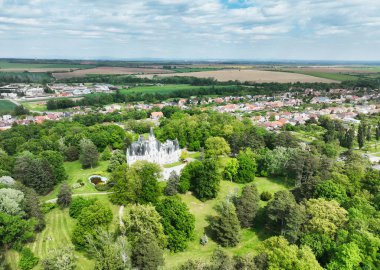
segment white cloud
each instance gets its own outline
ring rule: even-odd
[[[49,44],[46,48],[41,46],[41,50],[48,51],[67,57],[75,53],[75,44],[94,49],[82,52],[94,58],[101,51],[103,56],[107,54],[114,57],[161,55],[153,55],[159,51],[166,53],[168,57],[199,57],[195,52],[197,47],[203,47],[199,52],[213,56],[229,54],[225,57],[235,58],[247,52],[247,57],[254,58],[256,53],[280,58],[286,47],[290,46],[296,51],[301,51],[306,42],[323,48],[327,37],[332,39],[329,48],[340,50],[333,42],[335,37],[338,43],[340,38],[344,37],[347,46],[356,46],[353,41],[359,36],[366,39],[366,43],[375,45],[380,37],[379,25],[380,1],[362,0],[344,0],[340,1],[320,0],[209,0],[141,0],[137,1],[113,0],[109,1],[91,0],[68,0],[64,1],[54,0],[8,1],[0,0],[0,30],[3,31],[0,44],[0,52],[15,56],[25,51],[22,41],[26,43]],[[54,44],[65,42],[68,36],[73,44],[57,50]],[[372,49],[366,53],[380,59],[380,53]],[[93,38],[98,39],[94,45]]]

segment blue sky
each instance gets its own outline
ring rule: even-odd
[[[155,0],[62,0],[58,1],[54,0],[0,0],[0,57],[55,58],[69,58],[92,59],[109,57],[121,59],[136,58],[198,59],[284,60],[288,59],[311,60],[380,60],[380,0],[298,0]]]

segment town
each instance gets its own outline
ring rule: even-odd
[[[8,114],[3,115],[0,121],[0,130],[8,129],[14,124],[26,125],[30,123],[41,123],[47,120],[56,121],[66,118],[70,118],[76,115],[82,115],[94,112],[99,112],[103,114],[134,110],[152,111],[149,118],[156,120],[164,116],[159,110],[167,106],[175,106],[183,110],[191,108],[198,108],[202,110],[212,110],[223,113],[228,113],[240,117],[249,117],[252,122],[269,130],[279,130],[286,124],[293,125],[303,124],[312,119],[317,120],[321,116],[328,115],[333,119],[339,119],[349,124],[359,124],[360,120],[355,118],[360,114],[378,113],[380,109],[380,94],[376,91],[360,96],[354,95],[354,91],[345,89],[333,89],[325,93],[311,89],[306,89],[302,92],[288,92],[272,96],[259,95],[207,97],[198,97],[182,98],[175,100],[169,100],[158,103],[137,102],[126,104],[112,104],[104,106],[101,110],[87,106],[77,106],[65,111],[53,110],[44,110],[22,118]],[[43,86],[39,85],[11,84],[0,87],[1,96],[18,104],[24,104],[28,102],[34,102],[44,107],[49,99],[60,98],[70,98],[79,99],[87,94],[96,93],[111,93],[126,87],[132,91],[136,85],[120,86],[105,84],[86,85],[82,84],[55,84]],[[162,83],[158,85],[165,87]]]

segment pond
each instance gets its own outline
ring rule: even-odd
[[[107,183],[107,178],[105,177],[103,177],[99,175],[93,175],[89,177],[89,179],[90,183],[96,186],[97,185],[101,185]]]

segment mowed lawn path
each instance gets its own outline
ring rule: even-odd
[[[40,262],[38,266],[33,269],[41,269],[41,259],[46,257],[50,250],[63,247],[72,246],[71,239],[71,234],[75,224],[75,220],[69,217],[68,210],[61,210],[57,208],[52,210],[52,211],[45,215],[46,224],[46,228],[40,233],[36,235],[36,240],[32,243],[28,244],[28,246],[33,252],[36,256],[40,258]],[[95,264],[80,253],[76,252],[77,260],[77,269],[84,270],[93,269]],[[7,260],[11,265],[12,269],[18,269],[19,253],[12,251],[8,253]]]

